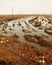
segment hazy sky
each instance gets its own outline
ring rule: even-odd
[[[13,13],[16,14],[52,14],[52,0],[0,0],[0,14],[11,14],[12,10],[12,6],[13,8]]]

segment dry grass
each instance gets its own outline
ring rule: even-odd
[[[0,15],[0,21],[5,21],[5,22],[13,20],[18,19],[24,18],[30,16],[39,16],[39,15]],[[52,20],[52,15],[40,15],[41,16],[43,16],[49,19],[51,18]]]
[[[0,15],[0,21],[4,21],[5,22],[17,19],[19,19],[24,18],[29,16],[27,15]]]

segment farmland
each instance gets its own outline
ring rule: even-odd
[[[50,15],[0,15],[0,64],[3,65],[52,65],[52,16]]]

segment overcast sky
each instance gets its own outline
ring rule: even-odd
[[[0,0],[0,14],[12,14],[12,6],[13,8],[13,13],[16,14],[52,14],[52,0]]]

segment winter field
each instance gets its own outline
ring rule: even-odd
[[[52,65],[52,16],[50,15],[7,15],[9,16],[5,15],[1,15],[0,18],[0,64],[3,65]]]

